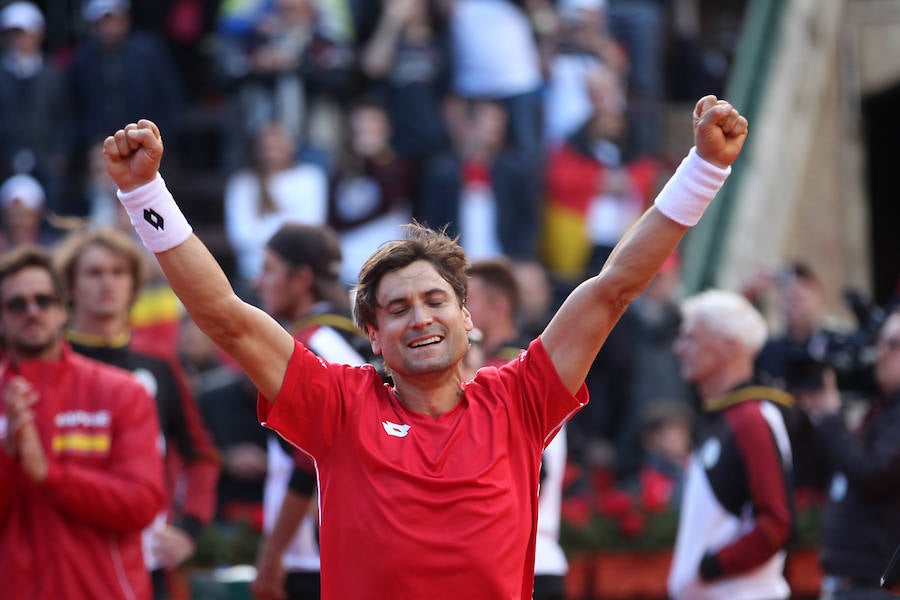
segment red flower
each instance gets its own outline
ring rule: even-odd
[[[571,497],[563,500],[561,507],[561,518],[576,527],[581,528],[587,527],[591,517],[590,505],[586,499],[582,497]]]
[[[627,492],[613,488],[609,488],[601,492],[598,500],[597,507],[598,512],[604,516],[617,518],[632,510],[633,506],[633,502],[631,497]]]
[[[641,506],[650,512],[657,513],[665,512],[669,507],[670,501],[674,488],[674,482],[667,476],[655,469],[646,467],[641,470],[639,475],[641,487]]]
[[[636,510],[630,510],[619,517],[618,522],[619,531],[625,536],[631,538],[637,537],[643,533],[645,524],[645,516],[640,512]]]

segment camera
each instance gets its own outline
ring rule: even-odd
[[[826,368],[835,372],[840,390],[870,393],[875,391],[873,368],[877,355],[877,335],[887,313],[858,291],[850,289],[844,292],[844,299],[857,320],[856,329],[849,332],[818,331],[806,345],[791,348],[785,357],[784,369],[784,384],[788,391],[811,391],[823,388]]]

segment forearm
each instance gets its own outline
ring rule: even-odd
[[[300,495],[288,489],[278,515],[270,533],[267,537],[263,551],[269,558],[277,558],[281,556],[295,535],[301,522],[309,509],[310,497]]]

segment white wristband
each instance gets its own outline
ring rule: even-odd
[[[709,163],[697,154],[696,148],[692,147],[675,172],[655,199],[656,208],[670,219],[689,227],[697,224],[705,210],[731,172],[731,167],[721,168]]]
[[[164,252],[186,241],[192,233],[192,229],[167,188],[162,176],[158,173],[153,180],[128,192],[117,191],[117,195],[129,215],[131,222],[147,249],[154,253]]]

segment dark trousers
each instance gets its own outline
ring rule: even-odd
[[[566,596],[565,592],[564,577],[555,575],[536,575],[534,582],[533,600],[565,600]]]
[[[285,585],[286,597],[287,600],[319,600],[321,592],[320,577],[320,572],[302,572],[296,571],[287,573]]]

